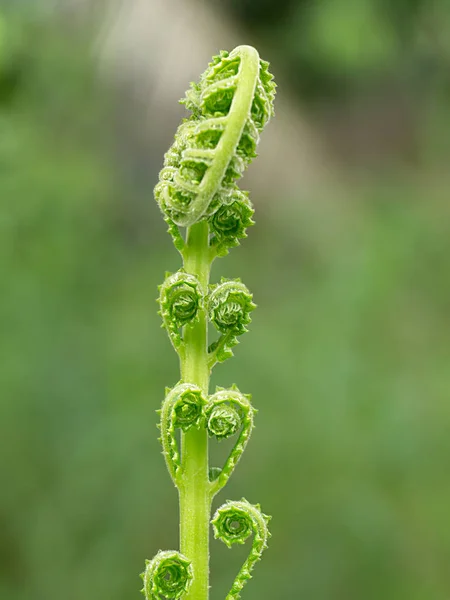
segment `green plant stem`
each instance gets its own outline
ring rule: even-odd
[[[207,600],[209,593],[209,531],[211,507],[211,498],[208,471],[208,435],[205,428],[194,429],[181,434],[182,456],[182,479],[179,488],[180,510],[180,550],[192,563],[194,574],[193,582],[185,600]],[[187,326],[184,333],[185,351],[181,363],[181,375],[184,382],[193,383],[201,387],[205,395],[208,395],[210,371],[208,365],[207,319],[205,307],[201,307],[198,320],[193,326]],[[185,270],[197,277],[206,295],[209,280],[210,268],[209,245],[208,241],[209,227],[207,222],[203,221],[188,228],[186,245],[183,252]]]

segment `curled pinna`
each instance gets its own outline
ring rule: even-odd
[[[256,562],[260,559],[263,552],[267,547],[267,541],[270,536],[268,525],[270,517],[262,513],[259,505],[253,505],[243,498],[241,501],[228,501],[217,510],[211,522],[213,526],[214,536],[223,541],[230,549],[233,544],[244,544],[250,535],[254,535],[251,551],[239,572],[225,600],[238,600],[243,587],[251,577],[251,572]]]
[[[209,218],[210,231],[211,235],[210,244],[212,250],[218,256],[223,256],[227,254],[229,248],[239,245],[239,240],[243,238],[247,237],[246,229],[255,223],[252,219],[254,211],[250,201],[248,197],[248,193],[235,188],[230,197],[231,199],[229,203],[221,205],[219,209]]]
[[[187,227],[213,214],[222,206],[232,202],[232,193],[236,188],[236,180],[241,177],[245,168],[255,156],[260,133],[273,113],[273,103],[275,92],[273,77],[268,70],[268,63],[260,59],[257,51],[249,46],[239,46],[230,53],[225,51],[215,56],[198,83],[192,84],[183,101],[187,109],[191,111],[191,117],[181,124],[176,134],[174,143],[165,156],[164,167],[160,174],[159,182],[155,188],[155,197],[164,215],[177,225]]]
[[[172,389],[166,389],[166,395],[161,410],[161,421],[160,425],[161,433],[161,441],[163,448],[163,452],[169,472],[175,485],[177,485],[181,467],[181,459],[175,430],[178,428],[185,432],[194,427],[197,428],[201,426],[203,415],[203,409],[207,402],[200,387],[194,384],[184,383],[180,383]]]
[[[167,274],[164,283],[159,287],[160,293],[159,301],[160,305],[160,311],[163,321],[163,325],[166,329],[175,349],[179,352],[182,340],[180,333],[180,329],[185,326],[191,325],[196,322],[198,316],[198,312],[203,303],[203,299],[199,283],[196,277],[181,270],[173,274]]]
[[[159,551],[153,559],[144,561],[146,565],[145,570],[141,575],[144,585],[142,590],[147,600],[178,600],[188,591],[193,577],[193,571],[191,563],[187,558],[177,551]]]
[[[209,399],[204,411],[205,425],[209,435],[220,441],[237,434],[239,434],[222,468],[212,468],[211,473],[211,491],[212,495],[216,494],[227,482],[243,453],[250,438],[254,424],[254,415],[256,411],[251,404],[251,396],[247,394],[242,394],[234,384],[229,390],[217,386],[215,393]]]
[[[251,321],[250,312],[257,307],[252,301],[252,295],[244,284],[239,280],[230,280],[222,279],[221,283],[215,286],[211,286],[211,292],[208,298],[208,311],[210,320],[215,326],[219,332],[225,334],[230,333],[234,335],[241,335],[247,331],[247,326]]]
[[[227,438],[235,434],[241,426],[241,417],[237,409],[225,402],[223,405],[215,406],[210,410],[207,416],[207,427],[209,434],[215,437],[219,440]]]
[[[241,335],[247,331],[247,326],[251,321],[250,313],[257,307],[252,300],[252,295],[247,288],[239,279],[229,280],[223,278],[220,284],[210,287],[211,290],[207,301],[207,307],[209,319],[214,325],[221,335],[217,341],[211,344],[209,348],[211,367],[217,362],[222,362],[233,355],[231,348],[238,343],[237,336]]]

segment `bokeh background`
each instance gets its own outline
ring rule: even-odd
[[[128,600],[140,598],[138,573],[157,550],[178,547],[177,496],[166,471],[157,441],[156,414],[166,386],[178,381],[178,364],[156,312],[157,285],[181,264],[151,194],[165,153],[184,110],[176,102],[218,49],[253,43],[270,62],[278,83],[277,116],[263,136],[259,156],[242,185],[252,191],[257,223],[242,246],[214,265],[213,278],[240,276],[253,292],[259,307],[234,359],[216,368],[212,383],[251,392],[258,412],[255,434],[234,476],[215,502],[245,497],[273,516],[271,545],[244,593],[245,599],[384,600],[448,600],[450,596],[450,168],[450,8],[448,0],[146,0],[71,2],[1,0],[0,15],[0,598],[7,600]],[[230,550],[212,542],[212,599],[224,598],[246,549]]]

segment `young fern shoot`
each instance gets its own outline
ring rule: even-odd
[[[175,245],[183,260],[183,266],[176,274],[167,274],[165,282],[160,286],[160,314],[172,344],[180,359],[181,380],[173,389],[167,389],[161,410],[161,440],[168,471],[179,493],[180,511],[180,551],[161,551],[150,561],[146,561],[143,592],[148,600],[180,599],[193,600],[209,600],[209,527],[212,522],[214,535],[230,547],[237,543],[242,544],[253,534],[252,547],[227,596],[227,600],[237,600],[255,565],[267,545],[269,518],[261,512],[260,507],[246,501],[228,502],[218,509],[211,522],[211,506],[214,496],[226,485],[250,438],[255,413],[250,395],[241,393],[234,384],[230,389],[219,388],[210,396],[209,381],[212,368],[233,355],[232,349],[238,342],[238,337],[247,331],[251,312],[255,307],[251,293],[240,280],[222,280],[214,286],[209,283],[211,264],[216,257],[224,256],[246,236],[246,228],[252,224],[253,209],[247,193],[239,190],[236,183],[256,154],[259,135],[273,113],[275,86],[267,64],[252,46],[239,46],[229,53],[225,51],[214,57],[198,83],[193,83],[182,101],[191,114],[178,128],[173,145],[166,154],[155,195]],[[220,440],[234,436],[234,446],[222,467],[208,467],[208,437]],[[217,340],[208,346],[208,323],[212,323],[220,334]],[[180,430],[180,448],[176,429]],[[179,230],[186,227],[185,237]]]

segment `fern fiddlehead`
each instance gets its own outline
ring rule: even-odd
[[[214,58],[198,83],[193,83],[182,102],[191,114],[178,128],[173,144],[166,154],[155,192],[155,198],[162,212],[175,246],[183,258],[183,268],[166,278],[160,289],[159,303],[163,324],[180,359],[181,381],[172,389],[168,389],[161,410],[161,441],[168,470],[179,492],[180,508],[180,553],[160,551],[152,561],[147,561],[144,575],[144,591],[148,600],[182,597],[186,600],[207,600],[209,589],[209,530],[212,499],[227,482],[246,447],[252,431],[255,411],[249,394],[242,394],[234,385],[229,389],[219,388],[209,396],[209,381],[211,369],[231,356],[239,336],[246,332],[255,306],[250,292],[240,280],[222,280],[216,285],[209,285],[211,263],[215,258],[224,256],[246,236],[246,229],[253,224],[253,209],[247,193],[238,188],[237,181],[255,156],[260,133],[272,115],[275,86],[266,62],[260,59],[256,50],[249,46],[239,46],[229,53],[224,51]],[[215,535],[227,544],[242,543],[253,533],[254,537],[252,548],[226,599],[237,600],[250,572],[266,546],[268,535],[267,518],[256,505],[244,501],[228,502],[217,511],[212,523]],[[208,438],[219,440],[234,438],[235,442],[222,467],[208,467]],[[218,330],[218,339],[208,346],[208,322]],[[181,227],[186,227],[186,235],[182,236]]]
[[[256,155],[255,149],[259,139],[259,133],[272,114],[275,88],[268,70],[268,63],[261,61],[256,50],[249,46],[240,46],[230,53],[222,52],[214,58],[198,84],[192,84],[184,103],[193,116],[179,126],[173,145],[165,156],[165,167],[160,175],[160,181],[155,190],[155,195],[163,213],[179,226],[191,226],[204,217],[214,213],[220,206],[230,203],[231,192],[237,179],[242,175],[245,168]]]

